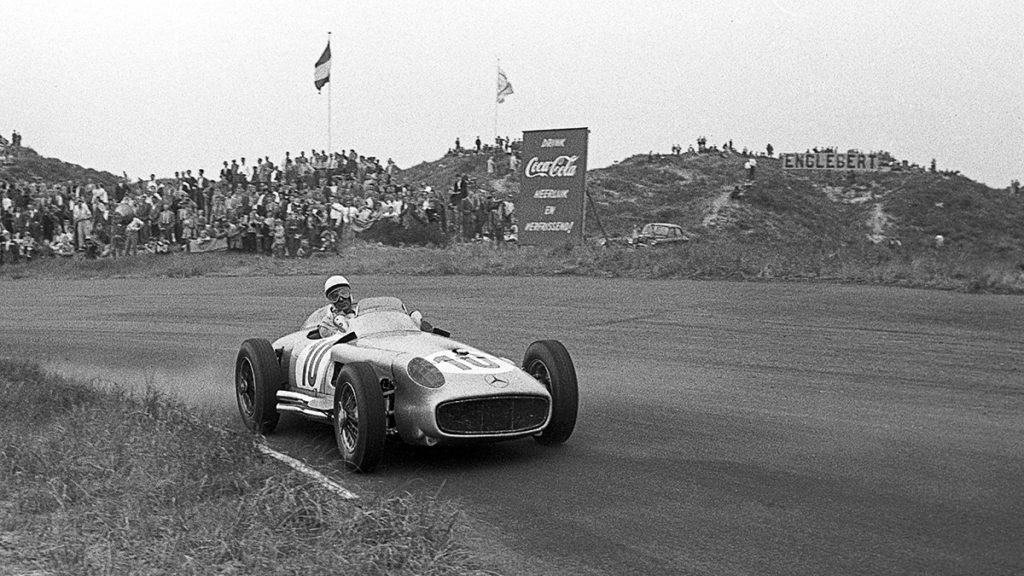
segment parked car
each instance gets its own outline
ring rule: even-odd
[[[659,244],[681,242],[685,242],[691,240],[691,235],[683,230],[680,226],[668,223],[649,223],[644,225],[639,234],[634,241],[635,246],[655,246]]]

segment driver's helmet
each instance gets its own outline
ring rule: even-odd
[[[324,294],[327,299],[333,303],[343,299],[351,297],[351,290],[349,282],[344,276],[338,275],[333,275],[327,279],[324,285]]]

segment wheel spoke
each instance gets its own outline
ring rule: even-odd
[[[245,413],[250,416],[254,413],[255,407],[255,379],[251,363],[247,358],[241,368],[237,383],[237,393]]]
[[[358,406],[354,391],[349,383],[345,383],[339,405],[339,410],[344,413],[344,420],[338,431],[340,438],[344,444],[346,451],[350,452],[354,451],[358,441]]]

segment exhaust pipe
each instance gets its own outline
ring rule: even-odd
[[[330,416],[324,412],[303,407],[292,404],[277,404],[276,409],[280,412],[296,413],[313,420],[325,423],[330,423],[331,421]]]
[[[329,423],[330,417],[327,411],[310,407],[310,403],[316,400],[315,397],[300,393],[290,391],[280,390],[276,392],[276,396],[279,401],[275,408],[280,412],[296,413],[313,420]]]
[[[277,390],[276,395],[277,399],[282,400],[301,403],[305,405],[315,398],[312,396],[296,392],[284,390]]]

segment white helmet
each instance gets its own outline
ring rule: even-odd
[[[333,275],[327,279],[324,285],[324,294],[326,298],[333,289],[343,285],[347,286],[350,285],[348,281],[344,276],[338,275]]]

